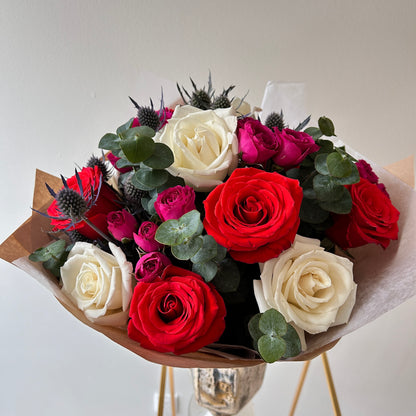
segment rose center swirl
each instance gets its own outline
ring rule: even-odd
[[[257,200],[254,196],[248,196],[235,207],[235,216],[241,221],[249,224],[258,225],[267,222],[267,213],[262,202]]]
[[[158,311],[162,320],[165,322],[169,322],[181,315],[183,311],[183,307],[182,303],[178,297],[172,294],[169,294],[165,297],[164,297],[159,306]]]

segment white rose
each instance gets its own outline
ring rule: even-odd
[[[201,110],[186,104],[185,106],[177,106],[171,118],[160,133],[156,135],[154,140],[166,144],[172,151],[174,155],[174,163],[167,169],[172,175],[182,177],[186,184],[199,191],[210,191],[224,180],[224,178],[236,168],[238,161],[238,142],[235,132],[237,124],[237,118],[232,108],[212,110]]]
[[[319,245],[319,240],[297,236],[291,248],[281,253],[279,257],[270,260],[262,265],[261,280],[254,281],[255,296],[261,313],[272,307],[282,313],[287,321],[312,334],[326,331],[329,327],[346,323],[349,318],[355,302],[356,286],[353,280],[353,265],[350,260],[325,251]]]
[[[65,263],[61,270],[61,276],[63,285],[62,290],[79,309],[83,311],[86,317],[92,322],[103,325],[116,326],[123,326],[127,323],[129,307],[132,294],[131,280],[132,264],[128,262],[121,248],[111,243],[109,245],[112,255],[89,243],[77,242],[71,250]]]

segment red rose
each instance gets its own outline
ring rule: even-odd
[[[227,248],[234,259],[246,263],[264,262],[279,255],[282,251],[290,247],[295,237],[300,222],[299,214],[303,193],[298,181],[283,176],[277,173],[272,173],[253,168],[241,168],[235,170],[226,182],[217,186],[208,196],[204,202],[205,212],[204,226],[206,231],[221,245]]]
[[[83,196],[85,200],[91,199],[91,190],[93,190],[92,199],[96,201],[86,213],[85,217],[106,235],[107,233],[107,216],[110,212],[119,210],[121,206],[115,191],[102,180],[102,173],[96,165],[94,168],[88,167],[83,168],[78,174],[81,180],[83,192]],[[81,234],[90,239],[97,239],[101,238],[99,234],[83,221],[77,223],[71,227],[71,221],[65,218],[61,219],[52,218],[51,223],[55,229],[77,230]],[[52,217],[63,217],[55,199],[46,212]],[[80,192],[76,176],[72,176],[66,180],[68,187],[78,192]]]
[[[277,165],[286,169],[294,167],[303,161],[309,154],[317,151],[321,148],[317,145],[312,137],[306,133],[289,129],[284,129],[281,131],[275,128],[275,134],[279,142],[277,154],[274,156],[273,160]]]
[[[198,275],[190,271],[170,265],[164,271],[160,280],[150,283],[139,282],[135,287],[130,308],[128,328],[128,336],[139,343],[145,348],[162,352],[172,352],[176,354],[182,354],[196,351],[205,346],[218,340],[225,328],[224,318],[226,314],[225,303],[212,284],[207,283]]]
[[[370,183],[367,179],[361,178],[360,182],[347,186],[351,194],[352,202],[352,208],[350,213],[345,215],[334,215],[334,225],[327,230],[328,237],[343,249],[358,247],[370,243],[375,243],[380,245],[385,249],[389,244],[391,239],[398,239],[398,226],[399,212],[392,204],[389,198],[376,184]]]

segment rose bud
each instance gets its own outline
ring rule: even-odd
[[[154,204],[155,209],[162,221],[166,221],[170,219],[178,219],[186,213],[195,209],[195,192],[190,186],[179,186],[172,187],[165,190],[159,194]]]
[[[147,252],[151,252],[158,251],[163,248],[163,244],[161,244],[155,240],[155,234],[158,228],[156,224],[150,221],[144,221],[140,226],[138,232],[133,234],[134,240],[139,247],[143,250]]]
[[[108,213],[107,218],[108,230],[116,240],[121,241],[125,239],[133,239],[133,234],[137,228],[138,224],[136,219],[132,214],[125,210],[115,211]]]
[[[144,255],[140,259],[136,264],[135,273],[136,280],[143,282],[150,283],[161,277],[164,270],[171,262],[167,256],[162,253],[158,252],[153,252]]]

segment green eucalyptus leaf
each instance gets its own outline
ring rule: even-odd
[[[248,328],[251,338],[252,336],[254,347],[257,351],[258,349],[258,340],[264,335],[262,331],[259,328],[259,321],[261,317],[262,313],[258,313],[252,317],[249,321],[248,326]]]
[[[307,223],[314,224],[319,224],[325,221],[329,216],[329,212],[320,207],[317,200],[303,198],[299,216],[301,220]]]
[[[237,291],[240,284],[240,273],[238,267],[234,261],[230,258],[226,258],[217,265],[219,266],[218,271],[213,281],[213,282],[217,289],[221,293],[231,293]]]
[[[301,346],[301,342],[298,335],[296,331],[293,327],[292,325],[288,324],[287,332],[286,333],[283,337],[286,343],[286,350],[283,356],[283,358],[287,358],[292,357],[299,355],[302,350]]]
[[[121,135],[130,128],[134,120],[134,118],[132,118],[127,121],[127,122],[122,125],[118,127],[116,131],[117,135]]]
[[[192,210],[182,216],[178,221],[182,231],[186,237],[187,238],[194,236],[196,234],[200,228],[200,223],[201,223],[199,211],[195,210]]]
[[[345,198],[345,192],[349,193],[344,186],[338,184],[334,181],[332,177],[318,174],[314,177],[313,184],[313,188],[316,194],[318,201],[337,201]]]
[[[179,260],[184,260],[182,261],[188,260],[196,254],[201,248],[203,243],[201,236],[196,237],[187,239],[181,244],[172,246],[171,249],[173,256]]]
[[[181,244],[185,241],[186,238],[181,231],[180,226],[178,220],[172,220],[168,220],[162,223],[158,228],[155,234],[155,239],[160,243],[166,245],[173,246]]]
[[[328,155],[327,153],[320,153],[315,157],[315,161],[314,163],[316,171],[322,175],[330,175],[327,163],[327,159]]]
[[[227,250],[226,248],[222,246],[217,243],[217,254],[214,260],[217,262],[220,262],[225,259],[225,258],[227,254]]]
[[[137,170],[133,176],[137,182],[146,188],[148,188],[143,190],[147,190],[155,188],[163,185],[168,179],[169,175],[167,171],[163,170],[156,170],[145,168],[141,168]],[[136,186],[136,182],[133,182],[133,178],[132,180],[133,185]],[[144,188],[137,186],[141,189]]]
[[[152,138],[145,136],[141,136],[137,134],[131,137],[126,138],[120,141],[120,146],[126,157],[131,163],[137,164],[147,159],[152,155],[154,150],[155,144]],[[135,128],[128,131],[134,130],[139,128]]]
[[[148,186],[146,185],[141,182],[141,175],[143,175],[141,172],[139,175],[139,172],[143,169],[140,169],[132,174],[131,177],[131,181],[132,185],[141,190],[145,191],[149,191],[155,188]]]
[[[282,314],[275,309],[270,309],[265,312],[262,315],[259,322],[259,327],[261,331],[265,334],[270,335],[276,335],[283,336],[287,331],[287,324]]]
[[[209,262],[201,263],[194,263],[192,267],[192,271],[202,276],[206,282],[209,282],[213,280],[216,275],[218,271],[218,267],[217,264],[211,261],[207,261]]]
[[[113,151],[120,149],[120,139],[116,134],[110,133],[106,133],[100,140],[98,147],[101,149]]]
[[[64,252],[65,252],[66,244],[65,240],[57,240],[45,247],[37,249],[36,251],[29,255],[29,260],[36,262],[40,261],[44,262],[54,257],[59,259]]]
[[[349,185],[360,182],[360,177],[358,169],[355,164],[351,161],[349,161],[351,169],[351,173],[347,176],[341,178],[333,177],[332,178],[334,183],[341,185]]]
[[[264,335],[258,339],[258,350],[263,359],[268,363],[272,363],[279,360],[285,353],[286,349],[286,343],[282,337],[276,336],[268,335]]]
[[[174,161],[174,157],[173,153],[170,148],[166,145],[162,143],[155,143],[153,153],[150,157],[143,161],[144,164],[154,169],[164,169],[172,165]]]
[[[320,146],[320,150],[316,153],[320,154],[323,153],[329,153],[333,152],[334,148],[334,145],[332,141],[324,139],[319,139],[315,142]]]
[[[332,152],[334,153],[329,154],[326,161],[330,175],[335,177],[340,178],[346,177],[350,175],[352,170],[352,163],[346,158],[337,152]]]
[[[308,189],[303,189],[303,197],[307,199],[312,199],[312,200],[317,198],[316,193],[312,188],[306,188]]]
[[[325,209],[324,210],[338,214],[347,214],[351,211],[352,207],[352,202],[351,195],[345,187],[342,187],[343,191],[342,190],[342,195],[339,199],[335,200],[327,200],[318,202],[321,208]]]
[[[328,118],[324,116],[322,117],[320,117],[318,121],[319,128],[324,135],[327,136],[332,137],[330,136],[335,136],[335,130],[333,122]]]
[[[190,260],[194,263],[203,263],[213,259],[217,256],[217,244],[215,240],[212,236],[208,235],[204,235],[206,236],[201,237],[203,241],[203,244],[201,248]]]
[[[319,128],[315,127],[311,127],[307,128],[303,131],[313,137],[314,140],[316,140],[320,138],[323,134]]]
[[[169,173],[167,182],[157,188],[157,192],[160,193],[164,190],[168,188],[173,187],[180,185],[181,186],[185,186],[185,182],[184,182],[183,178],[182,178],[178,176],[174,176]]]

